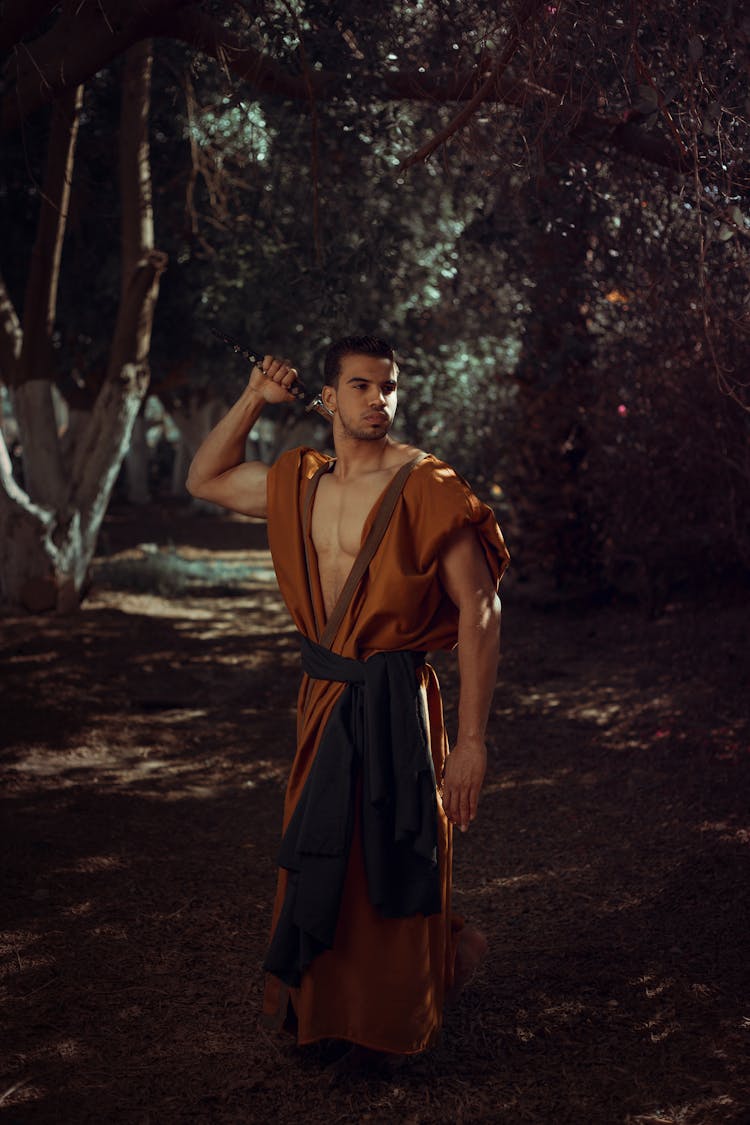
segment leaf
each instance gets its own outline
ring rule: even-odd
[[[722,242],[726,242],[730,240],[734,237],[735,231],[725,223],[722,223],[719,228],[718,233],[718,239]]]
[[[699,35],[695,35],[688,41],[688,54],[691,61],[696,62],[702,58],[703,54],[703,43],[701,38]]]
[[[735,204],[730,210],[730,215],[734,223],[741,228],[745,226],[745,217],[740,208]]]
[[[651,85],[639,85],[637,88],[638,97],[634,104],[634,108],[639,112],[645,114],[651,113],[658,109],[659,100],[657,91]]]

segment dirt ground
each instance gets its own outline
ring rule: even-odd
[[[636,608],[544,603],[509,579],[505,596],[504,657],[490,730],[490,768],[478,822],[456,842],[455,909],[488,932],[492,950],[485,967],[448,1014],[441,1045],[391,1075],[363,1074],[332,1085],[321,1049],[302,1049],[259,1028],[258,1015],[285,775],[293,752],[294,703],[299,674],[296,640],[272,579],[259,525],[157,508],[108,516],[90,595],[78,616],[0,618],[0,733],[4,771],[2,928],[3,1032],[0,1114],[11,1123],[170,1125],[176,1123],[469,1123],[556,1125],[746,1125],[750,1122],[749,887],[748,605],[736,599],[698,606],[674,604],[652,622]],[[436,660],[451,715],[457,693],[452,656]]]

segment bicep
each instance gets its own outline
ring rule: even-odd
[[[440,555],[440,578],[449,597],[459,609],[470,603],[490,601],[494,602],[497,596],[495,583],[473,527],[462,527],[449,538]]]
[[[247,462],[228,470],[210,481],[203,483],[194,494],[203,499],[242,514],[263,518],[267,518],[267,481],[269,466],[257,461]]]

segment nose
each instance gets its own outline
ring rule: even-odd
[[[370,406],[376,407],[380,407],[384,406],[386,397],[381,387],[374,387],[370,399]]]

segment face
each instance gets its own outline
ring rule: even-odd
[[[341,361],[338,386],[333,393],[336,412],[345,435],[363,441],[379,440],[385,436],[392,425],[397,403],[397,366],[387,359],[362,355],[346,355]]]

